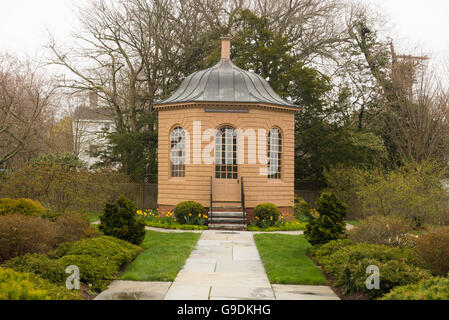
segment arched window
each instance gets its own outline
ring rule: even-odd
[[[185,133],[184,129],[180,127],[176,127],[172,132],[170,137],[171,151],[171,177],[185,177]]]
[[[269,131],[268,140],[268,179],[281,179],[282,157],[282,134],[279,129],[273,128]]]
[[[237,152],[237,135],[233,127],[228,126],[224,126],[218,130],[216,137],[215,146],[215,153],[216,161],[215,160],[216,169],[215,170],[217,179],[238,179]]]

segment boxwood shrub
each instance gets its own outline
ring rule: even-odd
[[[75,291],[70,291],[63,287],[51,283],[31,273],[20,273],[10,269],[0,268],[0,300],[79,300],[83,298]]]
[[[279,209],[278,208],[275,204],[269,203],[264,203],[257,205],[254,209],[254,215],[256,219],[256,222],[259,227],[265,228],[274,226],[279,219],[280,213]]]
[[[335,194],[326,192],[321,194],[316,203],[316,211],[313,211],[307,215],[308,217],[308,224],[305,233],[306,239],[313,245],[326,243],[330,241],[339,239],[345,232],[346,228],[345,218],[347,210],[347,205],[340,200]],[[317,212],[317,214],[311,214],[313,212]]]
[[[86,239],[73,243],[66,243],[62,244],[52,253],[52,257],[57,258],[63,264],[64,268],[70,265],[74,265],[80,268],[80,273],[81,281],[92,285],[92,289],[97,290],[104,290],[110,282],[114,279],[121,267],[134,259],[143,249],[126,241],[111,237],[103,236],[95,238]]]
[[[6,262],[4,266],[19,272],[33,273],[50,282],[63,285],[68,275],[65,272],[65,268],[64,264],[60,261],[56,259],[50,259],[47,255],[41,254],[26,254],[26,255],[19,257],[14,258]]]
[[[358,292],[362,292],[372,299],[377,298],[389,292],[394,287],[416,283],[431,276],[430,271],[424,268],[422,262],[417,256],[414,250],[407,248],[394,248],[381,245],[365,244],[361,243],[355,244],[350,240],[344,240],[332,241],[326,244],[312,248],[309,252],[312,257],[322,266],[324,271],[334,280],[334,285],[344,288],[344,294],[349,294]],[[377,266],[380,270],[380,289],[367,290],[365,283],[368,276],[366,270],[369,265]]]
[[[101,222],[98,229],[106,235],[122,239],[137,245],[141,244],[145,236],[145,223],[143,219],[136,217],[137,207],[135,203],[123,196],[121,196],[113,203],[106,203],[103,214],[100,218]]]
[[[185,201],[176,205],[173,212],[174,212],[177,222],[181,224],[186,224],[187,222],[186,218],[190,215],[193,217],[197,217],[200,215],[204,215],[205,213],[205,209],[200,203],[193,201]]]

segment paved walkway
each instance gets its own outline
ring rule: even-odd
[[[289,299],[296,300],[339,299],[329,287],[317,286],[305,286],[271,285],[267,276],[254,241],[252,232],[204,231],[196,247],[168,291],[165,300],[249,300],[254,299],[261,300],[266,299],[271,300],[280,299],[285,300]]]
[[[169,282],[148,282],[114,281],[107,290],[97,296],[97,300],[185,300],[276,300],[340,300],[329,286],[275,285],[270,284],[253,238],[253,232],[237,232],[208,230],[203,232],[196,247],[187,260],[185,265],[173,283]],[[302,234],[302,232],[288,232],[293,235]],[[167,230],[167,232],[183,232],[179,231]]]

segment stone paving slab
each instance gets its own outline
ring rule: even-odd
[[[124,281],[118,280],[113,282],[109,285],[108,289],[99,294],[94,300],[163,300],[173,282],[150,282],[128,281]]]
[[[210,294],[211,286],[207,285],[189,284],[177,283],[173,283],[168,292],[164,300],[208,300]]]
[[[238,246],[234,246],[233,253],[233,260],[236,261],[261,261],[261,259],[258,251],[256,247],[255,246],[247,247]]]
[[[250,300],[275,300],[275,296],[271,287],[247,287],[217,286],[213,286],[210,295],[210,299],[223,300],[233,299]]]
[[[259,262],[259,261],[218,261],[216,264],[216,272],[237,273],[242,273],[246,272],[255,273],[260,273],[265,274],[265,270],[263,266]]]
[[[317,286],[295,285],[281,285],[273,284],[272,287],[274,291],[277,300],[340,300],[330,287],[326,286]]]

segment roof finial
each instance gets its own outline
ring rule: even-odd
[[[221,54],[221,59],[230,59],[232,35],[228,34],[229,35],[225,35],[220,38],[221,40],[222,51]]]

